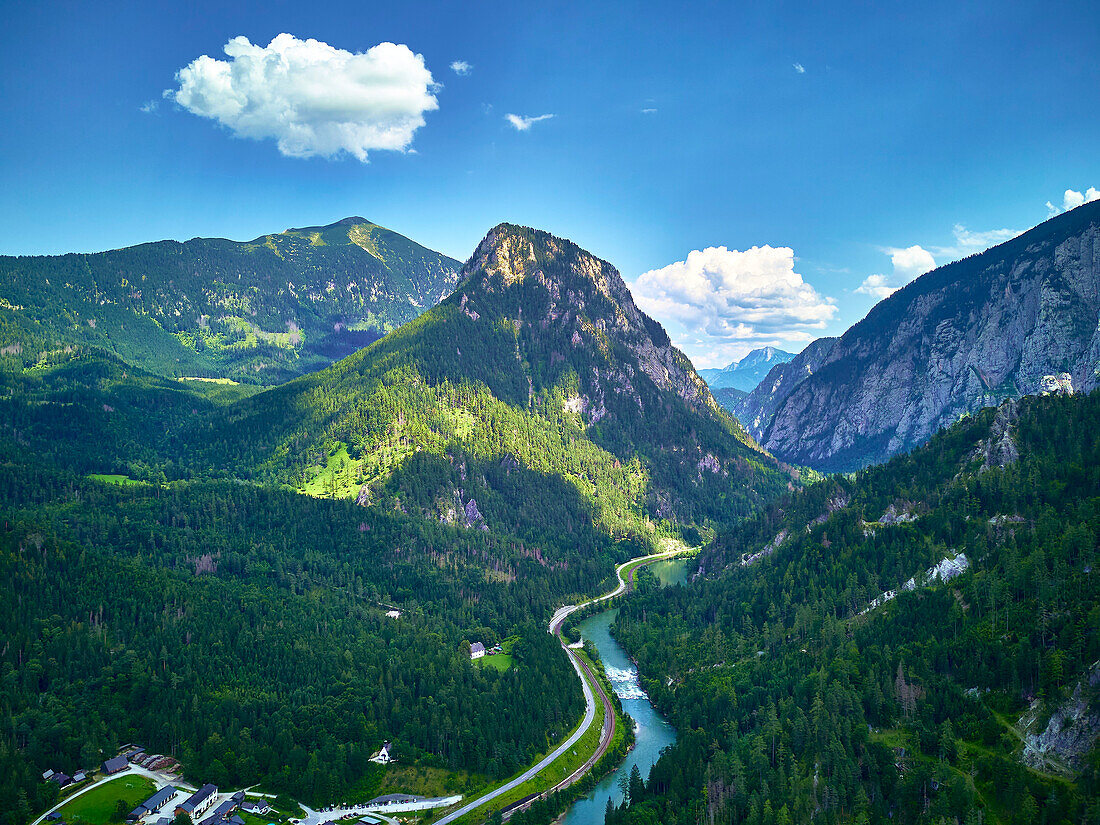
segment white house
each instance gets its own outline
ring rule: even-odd
[[[473,660],[480,658],[486,655],[486,651],[482,642],[473,642],[470,647],[470,658]]]
[[[391,742],[386,742],[380,751],[371,758],[371,761],[376,763],[386,765],[396,760],[392,752],[393,747]]]

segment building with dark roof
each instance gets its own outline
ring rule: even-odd
[[[198,815],[202,814],[214,802],[217,792],[217,788],[214,784],[207,783],[194,793],[185,801],[175,808],[175,814],[187,813],[193,819]]]
[[[72,778],[66,774],[58,772],[51,775],[49,781],[55,782],[62,788],[63,788],[72,783]]]
[[[102,766],[103,772],[107,775],[111,775],[126,769],[129,763],[126,756],[120,755],[105,761]]]
[[[177,789],[172,786],[165,786],[128,814],[127,821],[134,822],[148,814],[158,811],[176,795]]]

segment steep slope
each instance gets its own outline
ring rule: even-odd
[[[753,350],[743,358],[719,369],[704,369],[699,372],[712,390],[730,387],[744,392],[750,392],[757,386],[774,366],[788,362],[794,358],[794,354],[768,346]]]
[[[748,396],[747,392],[731,387],[723,387],[712,390],[713,395],[717,403],[729,412],[733,414],[738,403]]]
[[[274,384],[325,366],[367,344],[412,318],[451,292],[461,264],[361,218],[353,217],[328,226],[292,229],[244,243],[221,239],[194,239],[186,242],[164,241],[93,254],[72,254],[54,257],[0,257],[0,359],[23,366],[37,363],[43,353],[64,345],[92,345],[113,351],[126,361],[163,376],[228,377],[250,383]]]
[[[799,384],[819,369],[838,339],[834,338],[821,338],[812,342],[788,362],[778,364],[743,398],[734,403],[732,411],[745,428],[758,442],[763,438],[776,412]]]
[[[504,530],[554,531],[565,541],[575,525],[591,520],[617,535],[633,534],[645,520],[729,521],[786,486],[787,479],[732,418],[718,407],[706,386],[660,326],[637,309],[619,273],[611,265],[548,233],[504,224],[490,231],[463,270],[463,281],[452,296],[405,327],[329,369],[245,400],[194,436],[207,446],[201,460],[220,463],[226,472],[299,485],[318,494],[353,497],[389,508],[412,509],[449,521]]]
[[[1043,390],[1066,373],[1075,388],[1086,391],[1100,384],[1100,201],[1057,216],[1005,244],[928,273],[877,305],[830,348],[821,365],[777,402],[755,396],[739,410],[743,420],[752,422],[767,449],[783,459],[823,470],[844,470],[878,461],[923,442],[939,428],[987,405]]]
[[[794,494],[720,536],[699,560],[707,575],[695,586],[656,592],[623,605],[614,632],[638,661],[646,688],[680,731],[680,739],[655,767],[644,793],[632,794],[630,807],[608,818],[608,825],[756,821],[1053,823],[1094,821],[1100,810],[1100,670],[1100,587],[1096,573],[1100,514],[1100,392],[1085,396],[1029,397],[969,416],[906,455],[853,476],[835,476]]]

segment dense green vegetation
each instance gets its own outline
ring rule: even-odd
[[[530,250],[525,267],[502,277],[493,260],[471,259],[459,289],[441,304],[370,347],[330,368],[220,410],[195,429],[196,471],[211,466],[259,482],[309,486],[322,474],[333,495],[354,493],[366,484],[372,503],[447,520],[471,520],[462,512],[473,498],[489,529],[574,531],[579,511],[619,537],[639,530],[644,521],[731,522],[786,488],[790,478],[753,446],[740,425],[711,401],[704,385],[657,324],[636,310],[617,272],[566,241],[532,230],[508,226],[495,229],[497,244]],[[645,371],[642,357],[666,359],[682,376],[680,386],[658,387]],[[343,479],[333,475],[330,459],[346,448]],[[555,487],[532,490],[529,474],[556,479]],[[621,293],[591,274],[601,266],[611,272]]]
[[[679,742],[658,762],[645,786],[632,788],[628,807],[609,813],[608,823],[787,822],[942,822],[1029,823],[1096,822],[1100,816],[1100,763],[1095,746],[1077,770],[1032,770],[1022,765],[1018,720],[1035,700],[1039,731],[1100,657],[1100,592],[1095,577],[1100,516],[1100,393],[1085,397],[1025,398],[1009,431],[1021,457],[987,467],[974,446],[984,439],[996,442],[1010,413],[986,410],[937,435],[927,446],[853,477],[834,477],[787,498],[719,538],[703,560],[715,575],[695,588],[670,588],[625,603],[615,633],[638,660],[650,695],[681,732]],[[870,601],[952,554],[964,551],[974,566],[953,581],[908,592],[861,616]],[[771,544],[778,548],[746,568],[739,561]],[[915,519],[890,523],[889,509]]]
[[[611,568],[603,558],[574,552],[564,570],[541,563],[518,541],[284,492],[226,483],[119,487],[61,474],[8,467],[0,476],[0,567],[7,595],[0,606],[2,727],[0,750],[1,810],[20,811],[19,793],[37,807],[35,778],[48,766],[73,769],[97,763],[124,741],[140,741],[150,750],[179,754],[187,774],[223,785],[261,783],[311,802],[343,798],[369,773],[368,757],[388,738],[397,741],[402,760],[471,771],[492,778],[510,775],[575,723],[583,704],[572,670],[541,622],[558,600],[607,577]],[[514,633],[513,667],[506,672],[471,665],[464,641],[496,642]],[[388,604],[402,609],[400,620],[383,615]]]
[[[450,293],[461,264],[361,218],[349,218],[329,226],[294,229],[242,243],[221,239],[194,239],[185,243],[164,241],[93,254],[72,254],[55,257],[0,257],[0,365],[27,367],[48,360],[50,353],[68,346],[95,346],[115,353],[125,362],[163,376],[231,377],[246,383],[271,385],[325,366],[382,336]]]

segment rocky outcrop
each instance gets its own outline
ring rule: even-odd
[[[1019,460],[1019,453],[1013,433],[1013,426],[1019,416],[1017,404],[1011,398],[1000,406],[991,425],[989,437],[979,442],[975,450],[974,458],[982,460],[982,470],[1007,467]]]
[[[784,460],[828,471],[852,469],[882,460],[925,441],[940,428],[965,415],[1014,397],[1052,391],[1089,391],[1100,384],[1100,201],[1058,216],[1000,246],[928,273],[882,302],[831,346],[824,342],[783,367],[777,367],[738,409],[738,416],[769,451]]]
[[[1070,697],[1051,712],[1047,724],[1040,730],[1042,703],[1037,701],[1021,719],[1019,727],[1023,730],[1024,745],[1023,760],[1031,768],[1067,775],[1076,775],[1084,767],[1086,758],[1100,736],[1100,713],[1094,701],[1100,692],[1100,661],[1092,666],[1087,675],[1077,683]]]

